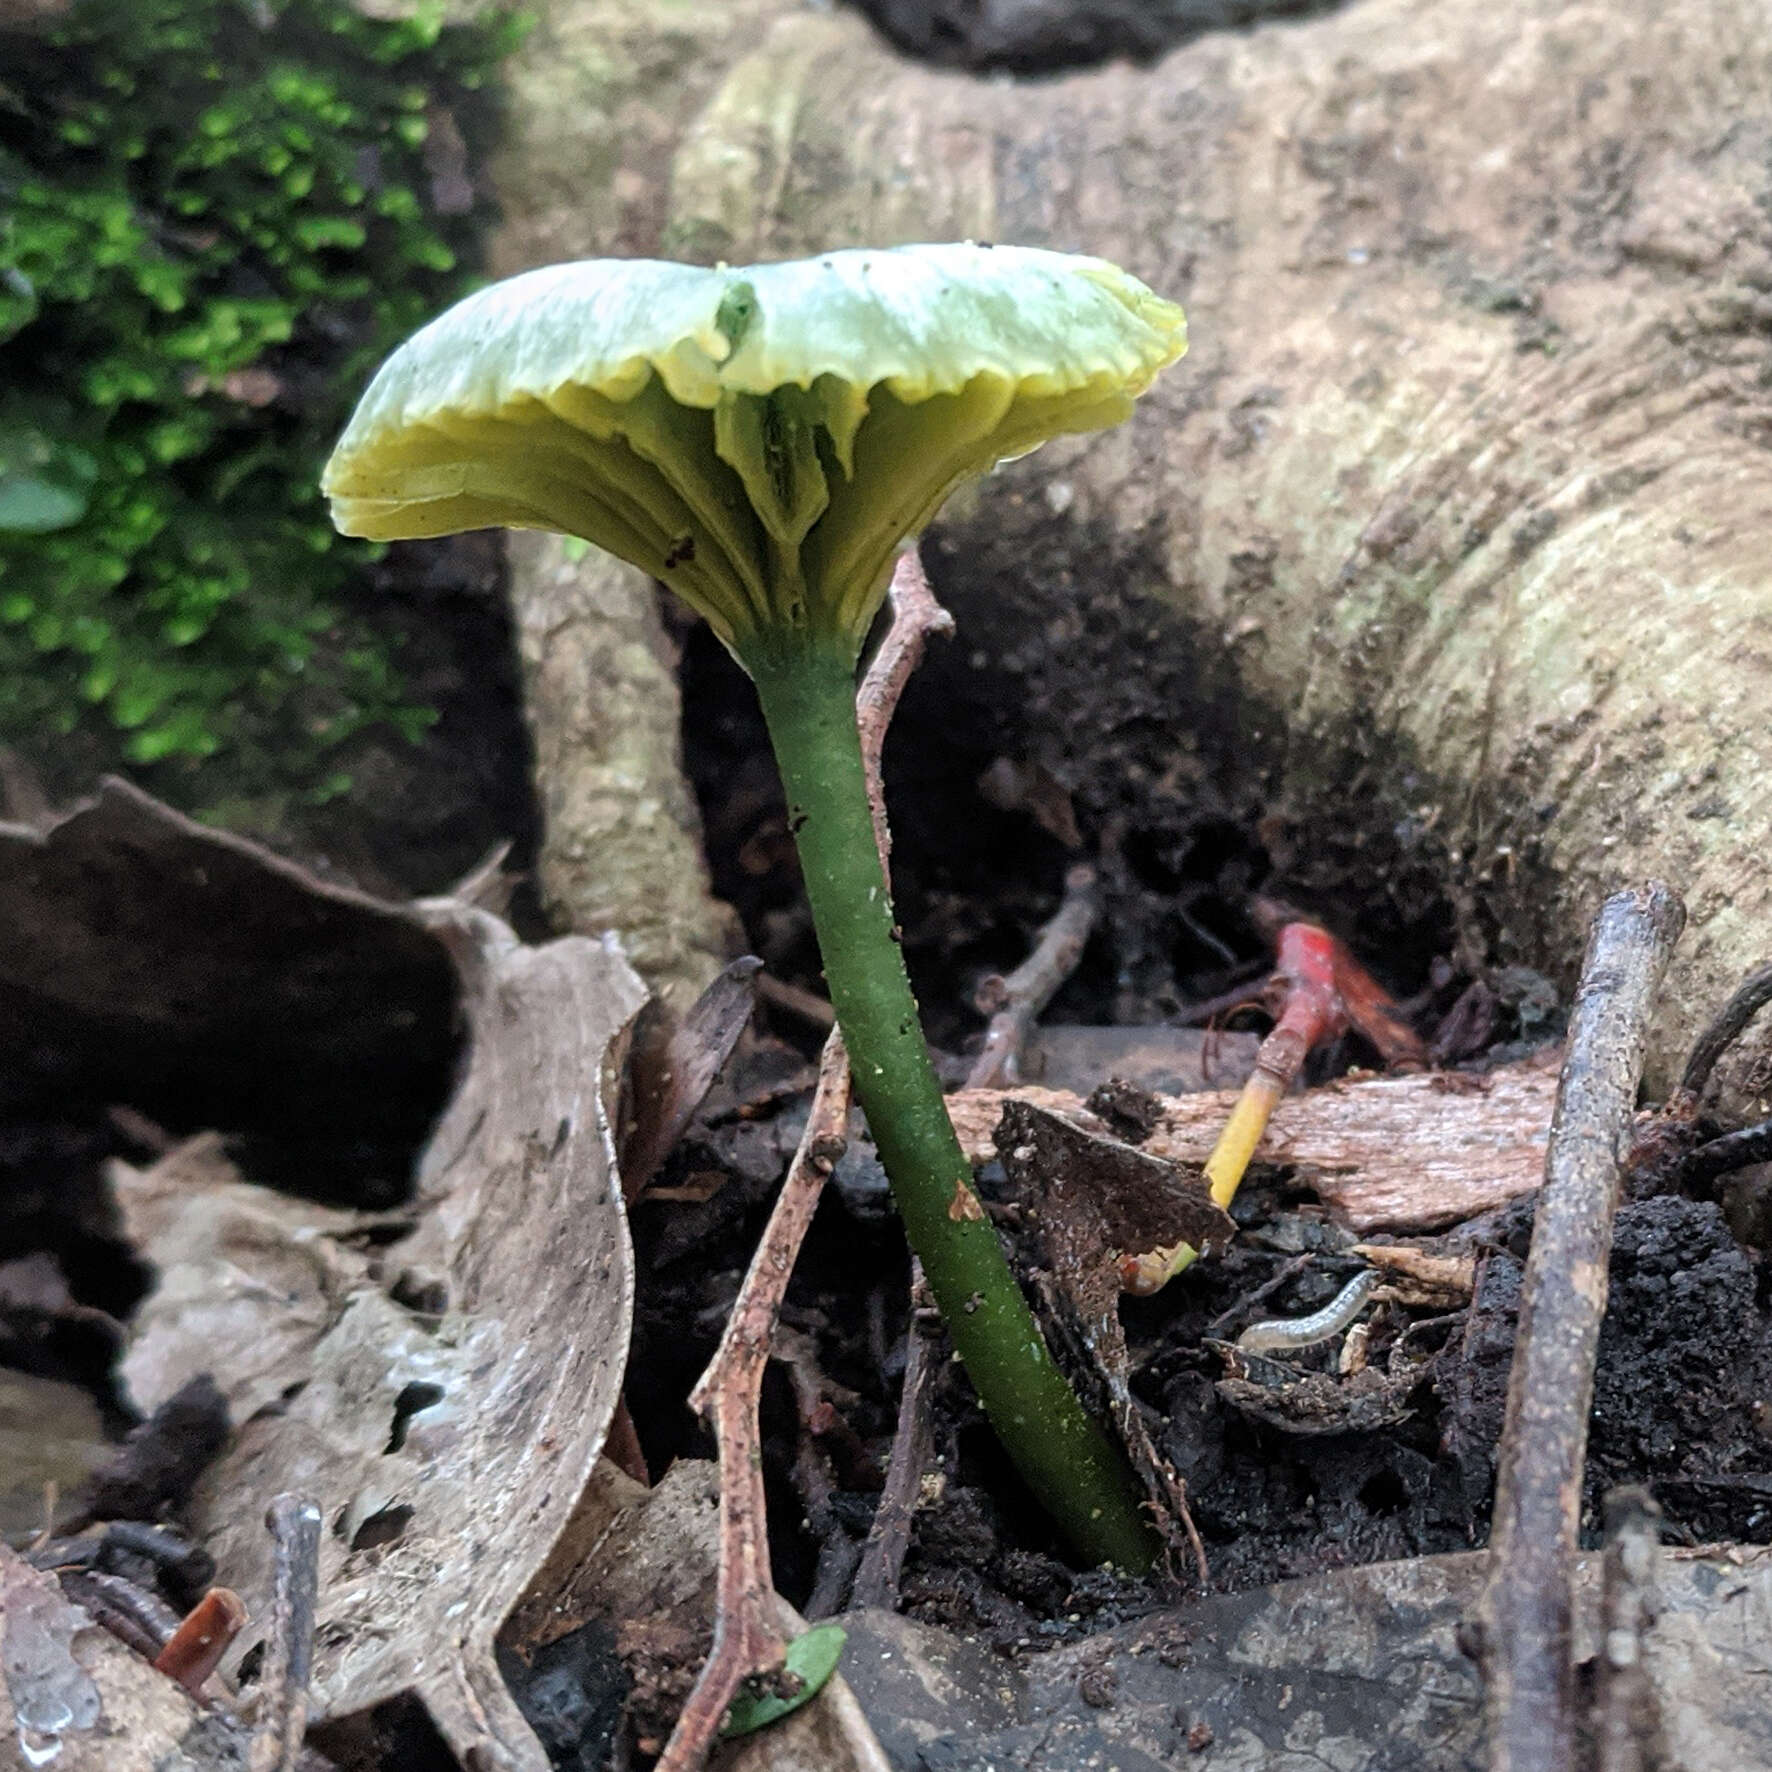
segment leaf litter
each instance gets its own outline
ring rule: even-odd
[[[574,937],[527,948],[501,920],[456,900],[386,907],[115,785],[45,831],[8,827],[4,898],[35,944],[0,967],[0,1009],[48,1000],[33,1037],[90,1050],[96,1022],[116,1029],[101,1085],[162,1123],[207,1122],[220,1132],[181,1143],[149,1170],[115,1170],[119,1203],[159,1270],[124,1362],[142,1408],[174,1395],[195,1373],[211,1372],[231,1405],[236,1433],[191,1500],[189,1522],[256,1620],[268,1616],[272,1576],[265,1508],[285,1490],[310,1495],[323,1515],[313,1689],[317,1740],[353,1717],[415,1696],[462,1762],[539,1772],[548,1762],[495,1667],[492,1641],[579,1500],[618,1402],[632,1313],[632,1262],[615,1164],[612,1119],[624,1041],[646,991],[614,945]],[[337,1197],[341,1177],[327,1162],[383,1095],[393,1135],[414,1125],[415,1072],[465,1047],[459,1083],[431,1134],[398,1214],[315,1207],[242,1179],[229,1156],[284,1136],[280,1180],[293,1152],[313,1165],[306,1192]],[[233,1671],[262,1638],[251,1627],[234,1644]],[[376,1160],[384,1169],[394,1142],[384,1125]]]

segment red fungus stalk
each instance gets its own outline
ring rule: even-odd
[[[1274,1007],[1275,1023],[1258,1050],[1254,1067],[1203,1169],[1215,1204],[1228,1209],[1276,1107],[1290,1089],[1310,1051],[1354,1026],[1390,1065],[1423,1064],[1426,1055],[1417,1037],[1403,1024],[1390,997],[1335,937],[1317,924],[1289,920],[1278,927],[1276,966],[1258,1000]],[[1121,1265],[1123,1289],[1138,1295],[1152,1294],[1194,1261],[1197,1252],[1188,1244],[1126,1256]]]

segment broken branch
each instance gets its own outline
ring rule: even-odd
[[[1684,907],[1672,889],[1655,883],[1610,897],[1593,927],[1575,1001],[1524,1283],[1498,1468],[1487,1585],[1478,1609],[1475,1649],[1485,1679],[1490,1772],[1562,1772],[1574,1764],[1575,1692],[1571,1650],[1572,1589],[1595,1358],[1607,1294],[1612,1228],[1655,992],[1684,922]]]
[[[886,733],[906,683],[921,661],[930,634],[952,634],[954,617],[937,601],[927,579],[917,548],[912,544],[897,559],[888,595],[893,619],[869,665],[857,695],[857,719],[877,849],[890,887],[890,838],[881,786],[883,749]]]
[[[295,1772],[307,1722],[318,1582],[321,1515],[317,1504],[307,1496],[285,1493],[272,1499],[265,1520],[273,1545],[273,1595],[260,1681],[260,1705],[251,1745],[247,1772]]]
[[[941,1322],[918,1265],[913,1261],[910,1320],[907,1329],[907,1356],[898,1416],[885,1483],[877,1505],[851,1596],[852,1606],[898,1609],[901,1573],[922,1480],[933,1454],[933,1380],[939,1363],[936,1352]]]
[[[744,1680],[781,1666],[787,1647],[779,1629],[769,1556],[758,1415],[763,1376],[786,1287],[825,1181],[845,1148],[850,1098],[850,1067],[840,1032],[832,1032],[825,1044],[808,1122],[716,1353],[688,1400],[713,1422],[722,1476],[719,1562],[713,1647],[654,1772],[692,1772],[702,1764]],[[890,842],[883,802],[881,763],[885,734],[905,684],[921,659],[928,634],[952,630],[952,618],[933,597],[914,547],[899,556],[890,591],[893,619],[857,693],[857,721],[876,844],[888,882]]]

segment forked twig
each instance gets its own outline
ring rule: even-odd
[[[1020,1060],[1027,1037],[1039,1015],[1076,969],[1099,914],[1096,869],[1082,862],[1067,871],[1060,908],[1043,928],[1029,957],[1007,975],[989,975],[979,983],[975,1007],[991,1017],[981,1051],[967,1079],[967,1088],[1006,1088],[1020,1081]]]
[[[1473,1647],[1485,1681],[1490,1772],[1568,1772],[1574,1765],[1576,1694],[1571,1638],[1572,1590],[1596,1352],[1606,1302],[1613,1223],[1656,989],[1684,922],[1684,907],[1669,887],[1655,883],[1608,899],[1593,927],[1575,1001],[1524,1283],[1497,1475],[1487,1583],[1479,1603]]]
[[[691,1406],[710,1419],[716,1438],[722,1475],[718,1571],[713,1647],[654,1772],[696,1772],[703,1762],[743,1681],[780,1668],[787,1646],[779,1627],[768,1548],[758,1409],[773,1333],[797,1255],[826,1179],[845,1148],[850,1095],[848,1059],[839,1033],[833,1032],[825,1044],[809,1119],[715,1356],[690,1396]],[[887,725],[930,633],[952,630],[952,618],[934,599],[913,548],[900,556],[890,592],[893,620],[857,694],[857,711],[877,843],[884,867],[890,847],[880,784],[880,762]]]
[[[758,1406],[776,1321],[796,1256],[827,1176],[844,1149],[849,1100],[849,1069],[840,1036],[834,1033],[826,1042],[809,1120],[715,1356],[689,1398],[692,1408],[709,1417],[718,1443],[721,1478],[718,1579],[712,1650],[657,1764],[656,1772],[691,1772],[701,1765],[743,1680],[781,1665],[787,1647],[778,1625],[767,1537],[766,1506],[758,1426]]]

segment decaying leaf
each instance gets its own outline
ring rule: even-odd
[[[178,1135],[219,1128],[251,1145],[261,1179],[276,1161],[308,1191],[361,1200],[368,1180],[396,1197],[405,1165],[447,1097],[459,1050],[458,982],[443,946],[404,909],[321,879],[253,843],[200,825],[114,779],[93,798],[41,828],[0,824],[0,1050],[78,1099],[125,1104]]]
[[[145,1171],[114,1162],[107,1173],[130,1241],[158,1273],[158,1283],[133,1317],[120,1376],[137,1407],[149,1412],[200,1373],[209,1373],[227,1401],[232,1422],[245,1423],[306,1377],[311,1350],[334,1325],[351,1295],[372,1284],[370,1255],[359,1239],[371,1228],[410,1222],[400,1216],[329,1209],[242,1181],[218,1134],[206,1133],[184,1142]]]
[[[624,1192],[629,1202],[638,1197],[680,1137],[746,1028],[755,1007],[755,978],[763,963],[750,955],[728,964],[701,994],[676,1026],[660,1028],[649,1041],[646,1017],[637,1033],[629,1074],[629,1096],[620,1144]],[[660,1021],[670,1022],[668,1007],[654,999]]]
[[[1434,1230],[1476,1215],[1539,1186],[1556,1084],[1556,1053],[1549,1052],[1480,1076],[1446,1073],[1340,1080],[1287,1097],[1275,1111],[1256,1155],[1259,1163],[1286,1165],[1356,1232]],[[965,1090],[948,1098],[949,1111],[969,1159],[980,1164],[995,1155],[994,1134],[1006,1100],[1020,1100],[1064,1116],[1089,1131],[1105,1130],[1075,1096],[1061,1091],[1024,1087],[1013,1091]],[[1140,1149],[1173,1163],[1200,1165],[1208,1156],[1235,1099],[1227,1092],[1161,1096],[1163,1117]]]
[[[1346,1378],[1321,1372],[1274,1374],[1277,1381],[1269,1384],[1243,1375],[1247,1365],[1257,1363],[1232,1356],[1232,1374],[1217,1382],[1218,1395],[1242,1413],[1284,1433],[1307,1436],[1373,1432],[1406,1420],[1412,1412],[1406,1399],[1420,1377],[1419,1371],[1388,1371],[1370,1366]],[[1259,1361],[1265,1373],[1272,1374],[1277,1362]]]
[[[574,1506],[599,1450],[620,1390],[631,1311],[631,1259],[611,1153],[607,1098],[610,1059],[644,994],[618,950],[576,937],[529,949],[488,914],[439,903],[426,916],[461,968],[469,1025],[470,1067],[421,1164],[409,1260],[445,1284],[447,1309],[421,1315],[370,1284],[355,1290],[291,1376],[301,1387],[285,1406],[248,1420],[204,1487],[195,1519],[227,1581],[262,1618],[271,1588],[263,1515],[273,1494],[292,1489],[318,1499],[324,1518],[313,1696],[315,1720],[325,1723],[414,1691],[464,1764],[541,1772],[547,1761],[493,1665],[492,1640]]]
[[[1044,1329],[1061,1362],[1081,1369],[1070,1373],[1085,1398],[1101,1400],[1095,1412],[1111,1421],[1164,1526],[1178,1531],[1187,1517],[1185,1483],[1156,1448],[1129,1386],[1129,1357],[1118,1311],[1121,1256],[1184,1242],[1205,1253],[1221,1249],[1235,1232],[1230,1217],[1213,1203],[1203,1179],[1118,1140],[1093,1135],[1059,1115],[1011,1097],[1004,1100],[994,1142],[1013,1190],[1033,1222],[1044,1260],[1034,1277]]]
[[[578,1500],[617,1402],[632,1313],[631,1256],[610,1137],[612,1076],[645,990],[616,945],[575,938],[527,949],[496,917],[454,901],[399,908],[329,884],[245,841],[200,827],[119,783],[45,829],[0,826],[0,916],[27,936],[0,954],[0,1047],[74,1054],[85,1091],[132,1105],[173,1130],[217,1126],[248,1152],[250,1167],[319,1194],[341,1192],[343,1154],[363,1145],[380,1156],[357,1179],[395,1184],[446,1093],[465,1036],[468,1063],[421,1159],[411,1204],[399,1215],[350,1214],[305,1205],[237,1180],[215,1138],[187,1143],[145,1175],[119,1173],[118,1188],[160,1271],[128,1363],[141,1402],[154,1403],[195,1373],[213,1372],[232,1404],[238,1435],[195,1496],[191,1524],[260,1622],[270,1607],[266,1503],[291,1488],[315,1497],[325,1515],[312,1712],[322,1723],[416,1694],[464,1765],[541,1772],[547,1761],[494,1669],[491,1640]],[[235,1644],[236,1660],[261,1637],[250,1627]]]

